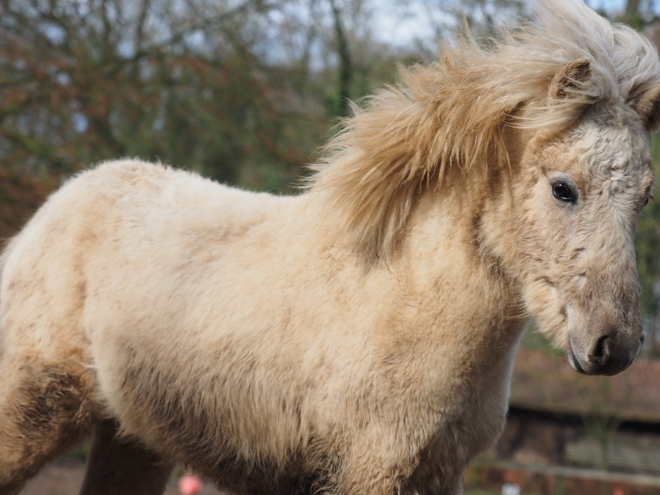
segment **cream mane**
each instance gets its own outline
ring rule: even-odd
[[[401,85],[385,89],[365,101],[364,108],[354,107],[354,116],[345,121],[341,132],[327,145],[325,158],[312,168],[318,172],[311,180],[310,189],[328,203],[325,209],[359,249],[373,256],[384,255],[391,251],[402,232],[420,193],[440,187],[448,170],[459,166],[465,173],[475,167],[505,167],[509,158],[503,131],[506,126],[536,130],[560,131],[575,121],[589,105],[600,103],[638,107],[646,105],[638,97],[658,82],[658,55],[648,40],[627,26],[609,23],[578,0],[542,0],[537,3],[537,21],[503,31],[501,38],[486,48],[472,40],[463,40],[454,46],[442,45],[441,61],[431,65],[401,69]],[[551,85],[561,67],[584,58],[590,70],[588,86],[576,80],[570,97],[552,97]],[[645,110],[654,119],[655,111]]]

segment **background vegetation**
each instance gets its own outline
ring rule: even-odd
[[[7,0],[0,2],[0,238],[11,236],[54,188],[70,175],[97,162],[124,156],[160,161],[196,171],[214,179],[252,189],[287,193],[305,172],[305,165],[313,161],[315,150],[326,141],[339,118],[349,112],[349,100],[356,101],[380,86],[396,81],[396,66],[432,60],[438,39],[448,38],[457,26],[466,26],[477,36],[487,35],[503,22],[527,14],[527,2],[518,0]],[[647,205],[639,227],[638,255],[649,334],[647,355],[659,353],[660,260],[659,201]],[[654,35],[656,1],[635,0],[619,3],[591,0],[591,6]],[[660,158],[660,145],[655,146],[656,164]],[[532,336],[529,345],[540,345]]]

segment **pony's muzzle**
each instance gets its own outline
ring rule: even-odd
[[[567,306],[568,326],[568,354],[569,362],[574,369],[581,373],[591,375],[614,375],[626,369],[632,363],[639,353],[644,339],[644,331],[641,322],[641,315],[631,311],[622,311],[618,308],[600,304],[585,309],[572,304]]]
[[[575,343],[569,334],[568,356],[570,365],[578,372],[589,375],[614,375],[626,369],[634,360],[639,353],[645,336],[641,331],[639,337],[634,337],[615,330],[593,339],[585,347],[583,339],[576,339]]]

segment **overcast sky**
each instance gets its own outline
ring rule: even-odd
[[[373,33],[381,40],[394,45],[404,46],[412,43],[417,39],[426,40],[435,39],[434,26],[443,23],[450,23],[453,18],[442,13],[441,9],[430,9],[426,6],[429,2],[422,0],[410,2],[406,2],[407,7],[403,10],[396,0],[373,0],[374,4],[380,6],[374,10],[376,28]],[[625,9],[626,0],[584,0],[588,5],[597,10],[604,10],[615,15],[620,13]],[[652,2],[656,4],[660,2]]]

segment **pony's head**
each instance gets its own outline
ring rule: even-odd
[[[507,253],[502,253],[511,271],[522,281],[523,297],[527,308],[536,319],[540,330],[566,349],[572,366],[578,371],[588,374],[614,374],[626,368],[638,354],[643,340],[642,324],[639,308],[640,296],[635,259],[634,236],[637,219],[651,192],[653,173],[649,156],[648,132],[633,105],[628,112],[622,105],[594,104],[569,131],[550,137],[538,135],[527,145],[520,166],[526,177],[511,186],[517,206],[508,219],[512,233],[506,243]]]
[[[649,124],[655,118],[643,104],[647,96],[615,102],[598,99],[584,108],[571,126],[558,132],[537,131],[525,145],[507,199],[516,205],[505,214],[503,201],[492,201],[490,226],[500,228],[499,232],[484,233],[484,250],[492,249],[508,271],[521,282],[523,300],[527,309],[537,320],[539,329],[567,351],[571,365],[578,371],[588,374],[614,374],[626,368],[636,357],[644,339],[639,308],[640,296],[635,259],[634,235],[638,217],[649,198],[654,180],[649,150]],[[561,68],[549,88],[548,106],[559,98],[569,98],[572,86],[579,83],[586,89],[598,76],[590,70],[591,61],[580,59]],[[571,74],[578,66],[581,75]]]
[[[626,368],[637,356],[643,340],[634,240],[637,219],[652,190],[653,174],[650,157],[650,135],[660,122],[660,65],[655,48],[645,38],[628,27],[610,24],[578,0],[539,0],[538,22],[504,33],[503,40],[484,48],[469,39],[444,50],[442,63],[403,71],[404,86],[381,92],[347,121],[345,130],[332,143],[327,162],[320,165],[311,190],[327,197],[338,223],[357,248],[375,260],[390,256],[405,237],[408,220],[423,195],[441,195],[472,180],[471,190],[481,195],[462,205],[480,258],[496,274],[511,281],[518,291],[525,311],[536,319],[539,329],[567,351],[573,368],[587,374],[615,374]]]
[[[541,26],[523,33],[521,45],[511,44],[504,48],[501,55],[532,57],[554,70],[539,87],[544,89],[545,95],[529,102],[516,121],[526,137],[520,145],[520,156],[507,199],[493,201],[492,224],[509,233],[485,243],[497,251],[503,264],[521,282],[522,298],[528,311],[537,319],[539,329],[566,350],[572,367],[581,373],[613,375],[627,368],[637,356],[644,338],[640,312],[640,293],[636,267],[634,241],[637,219],[649,198],[654,181],[650,153],[650,133],[658,124],[660,104],[660,67],[656,51],[644,37],[624,26],[611,24],[594,13],[580,2],[548,1],[541,5]],[[508,218],[497,217],[506,201],[514,201]]]

